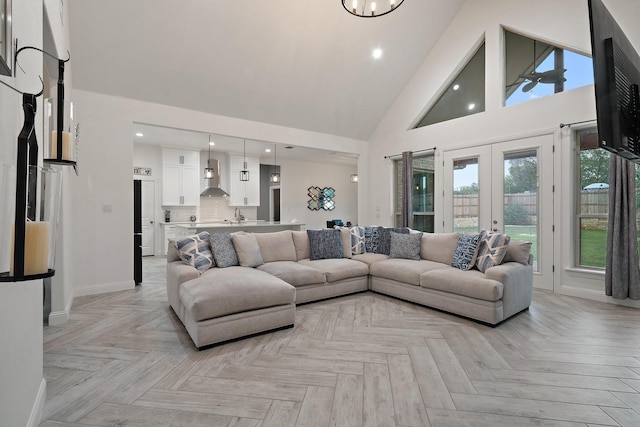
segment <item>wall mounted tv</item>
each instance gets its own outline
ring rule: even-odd
[[[601,0],[589,0],[589,11],[592,53],[594,68],[594,82],[596,99],[597,123],[600,147],[634,162],[640,163],[640,97],[639,93],[640,77],[640,58],[630,42]]]

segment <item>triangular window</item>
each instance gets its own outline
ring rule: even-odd
[[[451,82],[436,102],[421,119],[415,127],[417,128],[485,111],[485,45],[483,43],[460,72]]]
[[[550,95],[583,86],[593,84],[593,63],[590,57],[577,53],[505,30],[505,58],[506,70],[505,105],[511,105]]]

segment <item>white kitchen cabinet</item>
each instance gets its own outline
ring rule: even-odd
[[[240,181],[240,171],[244,169],[244,156],[234,155],[229,155],[230,185],[230,195],[229,206],[260,206],[260,170],[259,157],[246,156],[247,168],[250,174],[250,181]]]
[[[165,224],[161,224],[164,231],[163,236],[164,234],[163,241],[163,253],[165,257],[167,254],[168,245],[168,241],[171,239],[175,239],[176,235],[176,227],[175,225]]]
[[[171,149],[163,149],[162,206],[198,206],[199,202],[199,151]]]

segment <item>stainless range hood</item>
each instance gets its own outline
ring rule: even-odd
[[[209,168],[213,169],[212,178],[208,179],[209,183],[208,187],[200,195],[200,197],[227,197],[230,195],[220,188],[220,172],[219,161],[215,159],[208,159],[207,164]]]

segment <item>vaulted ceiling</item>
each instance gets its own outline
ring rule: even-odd
[[[214,114],[366,140],[412,76],[465,0],[407,0],[393,13],[373,19],[357,18],[347,13],[338,0],[69,0],[73,88],[197,110]],[[376,60],[371,56],[374,48],[382,49],[382,57]]]

